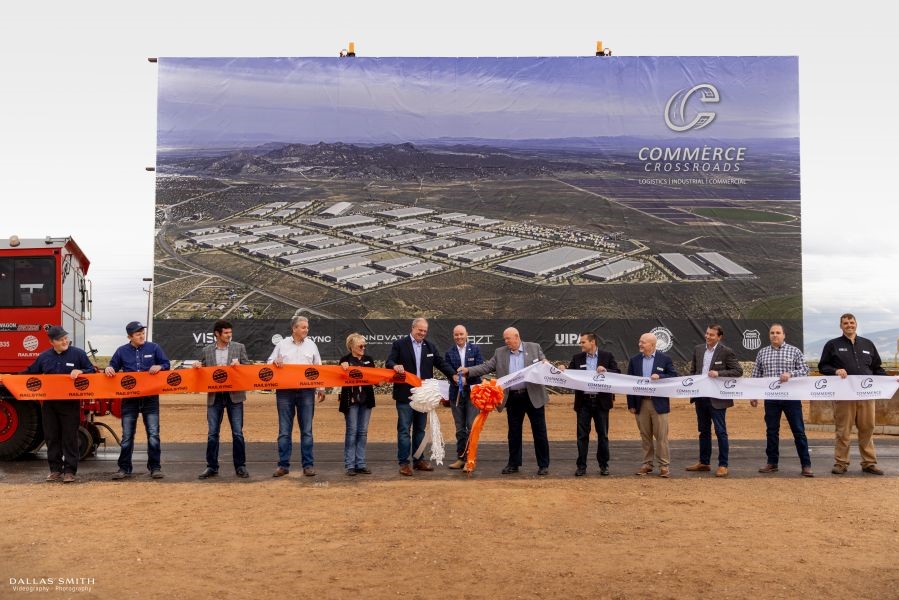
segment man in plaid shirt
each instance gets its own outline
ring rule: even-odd
[[[801,464],[801,475],[813,478],[808,442],[804,427],[801,400],[765,400],[764,405],[767,442],[766,450],[767,464],[759,469],[759,473],[772,473],[778,471],[779,451],[779,437],[781,414],[785,415],[792,432]],[[752,377],[778,377],[781,382],[786,382],[792,377],[808,376],[809,371],[802,352],[796,347],[786,343],[784,330],[782,324],[776,323],[771,325],[769,332],[770,345],[759,350],[752,373]],[[751,400],[751,406],[757,406],[758,400]]]

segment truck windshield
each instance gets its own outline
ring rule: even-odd
[[[51,257],[36,257],[34,258],[0,258],[0,307],[8,308],[13,307],[46,307],[55,305],[55,259]]]

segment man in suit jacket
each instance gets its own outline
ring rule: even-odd
[[[594,424],[598,438],[597,458],[602,476],[608,476],[610,455],[608,438],[609,412],[613,406],[614,395],[610,393],[589,393],[579,390],[575,392],[574,407],[577,417],[577,441],[578,455],[575,476],[582,476],[586,474],[587,458],[591,426],[591,422]],[[608,372],[621,373],[611,353],[598,349],[597,336],[591,332],[580,333],[579,345],[583,351],[573,356],[568,366],[569,369],[583,369],[589,372]]]
[[[502,469],[502,474],[517,473],[522,463],[522,432],[525,415],[529,420],[533,435],[539,476],[548,475],[549,459],[549,448],[544,407],[548,400],[545,388],[542,384],[524,383],[516,383],[505,389],[503,402],[498,408],[499,412],[507,408],[509,457],[508,465]],[[458,371],[469,377],[482,376],[494,371],[499,378],[538,362],[545,361],[545,356],[537,343],[522,342],[518,330],[510,326],[503,333],[505,347],[498,348],[491,359],[484,363],[473,367],[460,367]]]
[[[450,381],[449,394],[449,401],[455,424],[457,447],[457,460],[449,465],[449,469],[462,469],[464,472],[467,459],[467,446],[471,426],[479,411],[470,401],[470,386],[481,383],[481,377],[465,378],[455,372],[462,366],[470,367],[484,363],[479,347],[469,342],[467,330],[461,323],[453,329],[454,346],[445,353],[445,361],[455,373]],[[460,376],[463,381],[459,384]]]
[[[718,467],[715,477],[726,477],[728,473],[728,458],[729,446],[726,425],[726,409],[734,404],[732,400],[700,397],[690,400],[694,404],[697,416],[700,446],[699,462],[685,469],[689,471],[710,471],[711,449],[711,430],[713,424],[718,442]],[[691,368],[691,374],[712,377],[742,377],[743,369],[737,360],[734,352],[720,341],[724,338],[723,328],[716,323],[707,327],[705,335],[706,343],[695,346]]]
[[[428,322],[423,318],[415,318],[412,323],[410,335],[394,342],[385,364],[386,368],[392,368],[398,373],[402,374],[408,371],[423,380],[433,378],[433,371],[435,366],[451,380],[454,373],[432,342],[425,339],[428,331]],[[416,411],[410,406],[411,386],[404,383],[394,383],[393,388],[393,398],[396,403],[397,417],[397,436],[399,472],[405,476],[410,476],[414,473],[410,462],[412,453],[418,448],[424,438],[428,415]],[[414,469],[432,472],[433,468],[428,461],[421,459],[415,462]],[[413,433],[410,439],[410,426]]]
[[[654,459],[658,460],[660,469],[659,476],[666,478],[670,476],[670,454],[668,438],[670,405],[668,397],[629,395],[627,397],[628,410],[635,416],[641,436],[641,441],[643,452],[643,464],[636,474],[642,477],[654,471]],[[657,339],[653,333],[645,333],[639,338],[638,345],[640,352],[631,358],[628,365],[627,374],[655,381],[660,379],[678,376],[670,357],[656,349]],[[654,449],[653,438],[656,445]]]
[[[233,453],[233,461],[237,476],[241,478],[250,477],[246,465],[246,447],[242,430],[243,422],[243,404],[246,398],[246,391],[207,393],[207,411],[208,437],[206,453],[206,469],[199,475],[199,479],[205,479],[219,475],[219,436],[224,413],[227,413],[232,432]],[[201,352],[201,358],[193,363],[193,367],[210,366],[232,366],[240,364],[250,364],[244,344],[232,341],[233,329],[231,322],[219,320],[214,323],[213,331],[215,343],[205,346]]]

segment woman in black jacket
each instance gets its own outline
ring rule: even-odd
[[[373,386],[342,386],[339,396],[339,409],[345,416],[346,426],[344,456],[346,475],[367,474],[372,473],[366,464],[366,447],[368,426],[372,409],[375,405],[375,398]],[[353,333],[347,337],[346,346],[350,353],[339,359],[340,365],[345,371],[352,367],[375,367],[374,361],[369,355],[365,354],[366,340],[361,334]]]

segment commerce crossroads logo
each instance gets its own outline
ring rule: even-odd
[[[679,146],[643,146],[638,152],[638,158],[643,164],[643,170],[647,173],[679,173],[686,174],[707,173],[711,174],[736,173],[740,171],[746,158],[746,147],[736,146],[713,146],[705,144]],[[663,117],[667,128],[678,134],[704,129],[715,121],[718,113],[706,109],[708,105],[718,105],[721,101],[721,95],[717,87],[710,83],[701,83],[677,90],[667,100]],[[698,103],[700,110],[695,110]]]
[[[700,94],[700,101],[704,104],[716,104],[720,102],[720,93],[714,85],[706,83],[702,83],[689,88],[680,89],[672,95],[666,105],[664,119],[666,124],[671,131],[680,132],[702,129],[712,123],[716,116],[716,112],[706,111],[699,111],[688,123],[686,119],[687,106],[691,97],[696,93]]]

